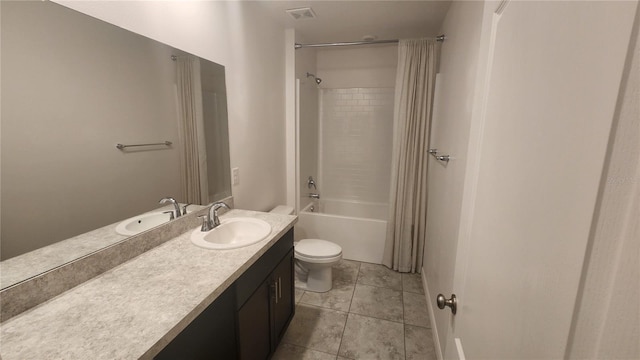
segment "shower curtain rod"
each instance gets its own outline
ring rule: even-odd
[[[367,41],[345,42],[326,43],[308,44],[302,44],[296,43],[294,47],[296,50],[301,48],[314,47],[324,47],[341,46],[364,45],[378,44],[391,43],[398,43],[400,39],[393,39],[391,40],[379,40]],[[441,42],[445,41],[445,35],[443,34],[435,37],[436,41]]]

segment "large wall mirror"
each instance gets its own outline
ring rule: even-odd
[[[230,196],[227,108],[224,67],[50,2],[2,1],[0,5],[1,23],[1,165],[0,254],[1,289],[127,238],[127,234],[118,233],[113,228],[126,219],[158,209],[161,197],[172,196],[180,203],[207,204]],[[27,259],[28,273],[19,274],[12,269],[20,259]],[[116,145],[157,144],[152,145],[117,148]]]

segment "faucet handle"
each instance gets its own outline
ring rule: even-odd
[[[308,178],[307,185],[310,190],[312,186],[316,191],[317,189],[316,184],[312,176],[309,176]]]
[[[175,211],[165,211],[162,213],[167,214],[167,213],[170,214],[170,219],[169,219],[170,221],[175,219],[174,212]]]
[[[186,215],[187,213],[187,207],[193,204],[191,203],[187,203],[189,204],[185,204],[182,208],[182,215]]]

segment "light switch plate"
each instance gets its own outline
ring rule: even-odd
[[[237,167],[233,168],[232,169],[232,184],[234,185],[238,185],[239,183],[239,168]]]

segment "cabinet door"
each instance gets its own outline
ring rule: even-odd
[[[263,360],[269,357],[271,350],[271,339],[270,335],[271,331],[270,308],[270,295],[273,291],[270,281],[264,281],[242,306],[238,312],[238,338],[239,358],[243,360],[256,359]]]
[[[160,360],[188,360],[211,359],[236,359],[235,317],[234,312],[235,295],[232,287],[228,289],[196,318],[153,359]]]
[[[294,277],[293,268],[294,264],[293,251],[290,251],[282,260],[275,269],[272,274],[272,280],[275,285],[276,295],[272,298],[273,320],[273,349],[274,351],[283,335],[294,313]]]

